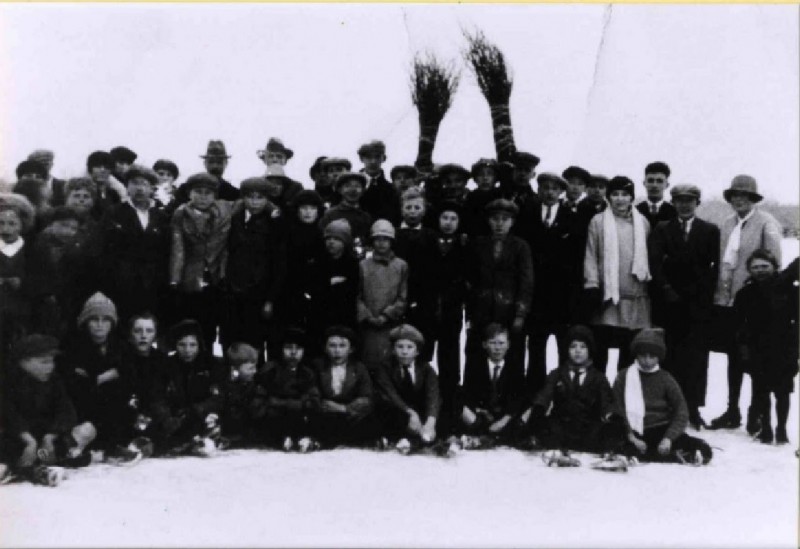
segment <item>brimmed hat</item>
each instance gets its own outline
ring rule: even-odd
[[[493,159],[485,158],[481,158],[472,165],[471,170],[471,174],[472,178],[477,177],[479,170],[483,168],[488,168],[492,169],[497,176],[499,173],[499,165],[497,161]]]
[[[485,206],[484,211],[487,217],[491,217],[494,213],[501,212],[511,215],[512,217],[516,217],[519,212],[518,206],[508,199],[494,199]]]
[[[247,193],[256,192],[267,195],[268,184],[265,178],[257,176],[248,178],[242,181],[240,185],[240,192],[243,197]]]
[[[180,340],[187,336],[192,335],[197,338],[200,348],[204,350],[204,339],[202,326],[195,319],[185,319],[170,327],[170,338],[171,346],[174,348]]]
[[[392,224],[387,220],[383,219],[379,219],[372,224],[370,231],[370,237],[373,238],[380,236],[389,237],[387,238],[395,239],[395,230]]]
[[[22,179],[25,175],[32,174],[38,175],[42,179],[47,179],[47,168],[41,162],[34,160],[26,160],[19,163],[16,168],[16,173],[17,179]]]
[[[348,339],[353,347],[357,346],[358,341],[356,333],[349,327],[342,325],[335,325],[326,329],[324,333],[324,340],[327,341],[331,337],[342,337]]]
[[[563,178],[556,174],[551,172],[543,172],[537,176],[537,181],[539,185],[550,183],[553,183],[560,187],[562,190],[566,190],[567,186],[567,182]]]
[[[659,361],[663,360],[666,354],[666,348],[663,329],[657,328],[643,329],[637,333],[631,343],[630,349],[631,353],[634,357],[643,352],[651,353],[658,357]]]
[[[326,169],[330,167],[337,166],[343,166],[349,172],[352,168],[352,163],[348,159],[341,157],[327,157],[321,161],[321,165],[322,169]]]
[[[386,148],[384,142],[377,140],[373,140],[360,146],[357,153],[359,157],[369,154],[376,154],[381,156],[385,155]]]
[[[417,348],[420,349],[424,344],[424,337],[419,330],[418,330],[413,326],[409,324],[402,324],[389,331],[389,337],[392,344],[401,339],[406,339],[411,341],[416,344]]]
[[[564,340],[565,344],[565,348],[568,348],[569,344],[574,341],[580,341],[586,344],[589,350],[590,357],[593,356],[595,349],[595,341],[593,333],[587,326],[581,325],[572,325],[567,332]]]
[[[323,204],[323,200],[318,192],[314,190],[304,189],[296,194],[292,201],[292,206],[296,209],[304,205],[309,205],[321,208]]]
[[[218,192],[220,184],[219,180],[214,176],[205,172],[194,174],[189,177],[184,184],[187,190],[190,191],[195,188],[202,187],[209,189],[216,194]]]
[[[366,188],[368,180],[366,175],[362,173],[358,172],[344,172],[339,175],[336,180],[334,184],[334,189],[338,191],[341,186],[347,181],[354,180],[361,184],[362,188]]]
[[[627,192],[633,199],[635,196],[635,186],[630,178],[623,176],[616,176],[609,180],[606,187],[606,197],[610,197],[612,192],[621,190]]]
[[[587,185],[592,177],[588,171],[578,166],[570,166],[562,172],[562,176],[565,180],[574,179],[578,179],[582,180]]]
[[[471,173],[462,166],[458,164],[453,163],[449,163],[440,166],[437,173],[440,178],[444,179],[450,174],[456,174],[462,178],[466,181],[471,177]]]
[[[32,152],[28,155],[28,160],[43,162],[52,162],[54,159],[54,155],[53,151],[46,149],[37,149]]]
[[[317,176],[321,172],[324,160],[328,157],[325,156],[320,156],[314,162],[309,169],[309,176],[313,181]]]
[[[671,195],[673,199],[680,197],[686,197],[695,198],[699,203],[701,196],[701,192],[700,188],[694,185],[690,184],[680,184],[682,185],[677,185],[671,189]]]
[[[282,340],[282,345],[286,345],[292,343],[296,344],[302,347],[305,347],[307,343],[307,336],[305,331],[301,328],[295,326],[291,326],[285,330]]]
[[[340,240],[347,246],[351,245],[353,240],[351,227],[348,221],[342,218],[333,221],[326,225],[323,232],[324,239],[331,238],[335,238]]]
[[[748,195],[753,202],[759,202],[763,199],[763,195],[759,194],[756,180],[752,176],[746,175],[736,175],[733,179],[729,188],[723,192],[723,197],[727,202],[731,202],[731,196],[736,193],[740,193]]]
[[[125,174],[125,182],[127,183],[137,177],[141,177],[145,179],[153,186],[157,185],[158,181],[158,177],[154,170],[142,165],[133,164]]]
[[[11,351],[11,355],[14,361],[20,361],[29,358],[45,356],[53,356],[59,353],[59,343],[58,339],[52,336],[40,334],[32,334],[22,338],[15,343]]]
[[[266,156],[267,152],[276,152],[284,154],[287,160],[292,158],[294,154],[293,150],[287,147],[283,144],[282,140],[278,138],[270,137],[267,142],[265,149],[257,151],[257,156],[262,159]]]
[[[112,158],[115,162],[122,162],[131,164],[139,157],[136,153],[130,149],[124,146],[119,146],[111,149],[110,154]]]
[[[108,152],[102,151],[93,151],[87,158],[87,170],[90,171],[95,167],[103,166],[109,168],[113,168],[114,162],[111,156]]]
[[[77,319],[77,326],[81,326],[92,316],[107,317],[111,319],[115,326],[118,322],[117,310],[112,300],[100,292],[95,292],[85,303]]]
[[[207,151],[205,155],[201,155],[201,158],[223,158],[227,159],[231,157],[226,153],[226,148],[223,141],[219,140],[210,140],[207,147]]]
[[[418,171],[414,166],[410,165],[395,165],[390,171],[390,177],[393,181],[398,174],[403,173],[410,175],[412,178],[416,178],[418,175]]]
[[[526,168],[535,168],[539,165],[540,161],[539,157],[531,153],[518,151],[513,154],[512,158],[512,162],[515,167]]]
[[[16,212],[21,222],[21,233],[27,233],[33,227],[35,219],[35,210],[28,198],[16,192],[10,193],[0,193],[0,211],[5,210],[12,210]]]
[[[162,170],[166,171],[170,173],[174,179],[177,179],[179,175],[179,169],[175,163],[167,159],[158,159],[154,164],[152,168],[155,172]]]

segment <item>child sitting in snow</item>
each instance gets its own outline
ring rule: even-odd
[[[402,451],[410,450],[412,445],[430,444],[436,439],[436,424],[441,405],[437,375],[430,365],[419,356],[424,344],[423,336],[417,329],[407,323],[397,327],[390,332],[390,337],[393,347],[392,357],[375,371],[375,383],[378,389],[378,414],[381,419],[384,433],[392,441],[397,441],[397,448]]]
[[[253,430],[254,426],[251,411],[252,404],[256,396],[257,386],[255,379],[257,371],[258,353],[255,348],[245,343],[237,342],[231,345],[226,352],[226,356],[229,366],[229,374],[230,378],[225,388],[225,402],[222,417],[223,432],[226,438],[232,445],[243,446],[253,441]]]
[[[60,478],[60,471],[49,469],[52,465],[75,466],[88,465],[91,456],[83,451],[94,439],[96,432],[91,423],[78,424],[77,415],[61,378],[55,371],[54,357],[58,352],[58,341],[50,336],[35,334],[25,337],[16,343],[12,352],[13,367],[9,373],[8,385],[4,387],[1,459],[0,478],[12,474],[42,484],[56,484]]]
[[[306,336],[302,330],[290,327],[285,334],[282,347],[282,355],[280,359],[268,363],[266,371],[259,375],[257,393],[253,414],[259,424],[260,433],[269,446],[276,447],[280,446],[287,451],[297,447],[303,452],[312,450],[316,445],[311,436],[309,423],[310,415],[318,410],[319,404],[319,393],[314,372],[305,362]]]
[[[660,368],[659,364],[666,354],[663,331],[659,329],[643,329],[634,338],[631,344],[631,355],[635,357],[635,363],[618,373],[613,389],[622,414],[625,419],[628,442],[625,453],[643,460],[676,462],[700,465],[708,463],[713,455],[711,448],[705,441],[685,434],[688,423],[688,408],[679,386],[671,374]]]

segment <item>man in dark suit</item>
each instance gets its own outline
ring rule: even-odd
[[[646,217],[652,228],[662,221],[667,221],[676,217],[677,213],[674,206],[664,200],[664,195],[666,190],[669,186],[670,168],[666,163],[658,161],[648,164],[645,169],[645,179],[643,183],[646,190],[647,199],[641,202],[636,206],[640,213]]]
[[[372,216],[372,220],[385,219],[391,222],[396,228],[399,224],[401,216],[399,197],[392,184],[385,176],[381,165],[386,161],[385,144],[381,141],[375,140],[362,145],[358,150],[358,155],[363,165],[362,173],[367,175],[367,185],[360,201],[361,208]]]
[[[223,178],[224,172],[228,165],[228,161],[231,157],[227,154],[224,142],[220,140],[210,140],[207,147],[207,151],[205,155],[201,155],[206,172],[215,177],[219,182],[218,193],[217,198],[221,200],[234,201],[240,198],[240,190]],[[175,192],[175,209],[176,207],[189,201],[189,188],[182,184]]]
[[[510,167],[503,163],[499,164],[500,172],[500,193],[502,197],[514,203],[519,210],[520,214],[514,227],[513,231],[515,235],[522,236],[528,233],[529,229],[528,223],[530,209],[535,207],[538,197],[531,185],[531,181],[536,175],[536,169],[540,161],[539,157],[530,153],[518,151],[513,154]]]
[[[679,217],[659,223],[651,233],[649,240],[650,269],[653,279],[650,288],[658,294],[663,305],[663,324],[666,333],[667,353],[663,366],[672,373],[680,385],[688,404],[691,424],[698,430],[705,425],[698,408],[705,405],[709,343],[709,326],[719,266],[720,231],[717,226],[696,217],[695,212],[700,202],[701,190],[693,185],[678,185],[670,192]]]
[[[46,175],[45,182],[45,188],[49,197],[49,204],[54,207],[64,204],[66,199],[65,188],[66,181],[56,178],[52,175],[52,171],[54,160],[54,153],[46,149],[37,149],[28,155],[28,160],[38,162],[44,166]]]
[[[555,335],[560,353],[562,349],[562,339],[568,327],[574,300],[582,280],[578,278],[578,267],[582,267],[583,251],[578,249],[574,231],[575,227],[575,214],[558,197],[567,189],[567,182],[556,174],[543,172],[537,177],[540,203],[532,210],[532,216],[529,222],[530,231],[525,237],[531,251],[535,283],[530,314],[527,321],[528,348],[529,358],[527,377],[528,388],[532,396],[543,387],[546,375],[546,347],[550,335]]]

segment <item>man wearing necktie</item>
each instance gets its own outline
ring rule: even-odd
[[[654,162],[647,165],[645,169],[645,178],[643,184],[646,190],[646,199],[638,204],[637,209],[646,217],[652,229],[660,222],[674,219],[677,215],[676,211],[673,205],[665,201],[665,192],[669,187],[670,168],[665,162]]]
[[[393,226],[398,226],[400,219],[400,205],[399,198],[392,184],[386,179],[382,167],[387,158],[385,145],[382,141],[374,140],[359,147],[358,155],[363,165],[362,171],[367,177],[367,182],[365,190],[360,202],[361,208],[371,216],[373,220],[385,219],[391,222]]]

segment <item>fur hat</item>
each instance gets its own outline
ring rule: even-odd
[[[207,147],[207,151],[205,155],[201,155],[201,158],[205,159],[210,158],[220,158],[229,159],[230,157],[227,153],[225,145],[223,141],[219,140],[210,140]]]
[[[481,158],[472,165],[471,170],[471,175],[473,179],[477,176],[479,171],[483,168],[489,168],[493,170],[496,176],[499,176],[499,165],[497,161],[493,159]]]
[[[401,339],[406,339],[411,341],[416,344],[418,350],[421,350],[422,346],[424,346],[424,338],[420,331],[410,324],[402,324],[389,331],[389,337],[392,344]]]
[[[539,157],[531,153],[518,151],[513,154],[512,158],[512,162],[515,167],[524,168],[535,168],[539,165],[540,161]]]
[[[399,174],[403,173],[408,175],[412,178],[416,178],[418,175],[418,171],[414,166],[408,165],[395,165],[390,171],[390,177],[393,181]]]
[[[738,175],[733,178],[730,187],[723,192],[723,197],[729,203],[733,194],[738,193],[746,194],[755,203],[759,202],[763,199],[762,195],[758,193],[757,182],[752,176],[746,175]]]
[[[16,172],[17,179],[21,179],[28,174],[38,175],[40,179],[47,179],[47,170],[45,165],[38,161],[34,160],[24,160],[17,165]]]
[[[595,351],[595,341],[593,333],[590,328],[584,325],[573,325],[568,330],[564,339],[565,348],[568,348],[569,344],[574,341],[580,341],[586,344],[588,348],[590,356],[593,356]]]
[[[152,169],[157,172],[163,170],[169,172],[175,180],[179,177],[179,169],[175,163],[167,159],[159,159],[153,165]]]
[[[356,181],[361,184],[362,188],[366,188],[367,184],[367,177],[364,173],[356,172],[344,172],[339,175],[334,184],[334,189],[338,191],[341,186],[345,183],[352,180]]]
[[[241,342],[235,342],[229,346],[226,352],[226,356],[228,361],[231,366],[236,367],[249,362],[255,364],[258,360],[258,351],[249,344]]]
[[[251,192],[257,192],[267,196],[268,183],[265,178],[259,176],[257,177],[251,177],[242,181],[240,185],[240,191],[242,196]]]
[[[44,356],[53,356],[59,353],[59,343],[58,339],[52,336],[39,334],[32,334],[19,339],[13,346],[11,352],[12,359],[17,362],[28,358]]]
[[[356,347],[358,342],[356,333],[350,328],[343,325],[335,325],[327,328],[324,333],[324,341],[327,341],[331,337],[342,337],[348,339],[352,347]]]
[[[130,149],[124,146],[119,146],[111,149],[110,154],[112,158],[115,162],[123,162],[128,164],[132,164],[139,157],[136,153]]]
[[[115,326],[118,322],[117,310],[113,302],[106,296],[100,292],[95,292],[85,303],[77,319],[77,326],[82,326],[89,318],[94,316],[107,317],[111,319]]]
[[[93,151],[87,158],[87,171],[91,172],[92,169],[96,167],[107,167],[109,170],[114,167],[114,162],[110,154],[104,151]]]
[[[485,206],[484,211],[487,217],[489,217],[498,212],[503,212],[515,217],[519,214],[519,207],[510,200],[500,198],[491,201]]]
[[[265,149],[257,151],[257,156],[263,160],[270,151],[284,154],[287,160],[292,158],[294,154],[292,150],[287,147],[283,144],[282,140],[278,138],[270,137],[265,147]]]
[[[385,156],[386,149],[385,145],[382,141],[378,140],[373,140],[360,146],[357,152],[358,156],[361,157],[370,154],[374,154],[380,156]]]
[[[220,184],[219,180],[214,176],[205,172],[194,174],[189,177],[184,184],[188,192],[196,188],[201,187],[209,189],[216,194],[218,192]]]
[[[615,176],[607,183],[606,190],[606,196],[608,199],[613,191],[624,191],[630,194],[631,198],[635,198],[635,188],[632,180],[624,176]]]
[[[125,180],[126,184],[136,177],[141,177],[147,180],[152,187],[158,184],[158,177],[154,170],[142,165],[136,164],[132,164],[125,174]]]
[[[580,167],[576,166],[570,166],[562,172],[562,176],[565,180],[574,179],[578,179],[582,181],[587,186],[591,178],[590,173],[586,170]]]
[[[388,237],[393,240],[395,239],[395,230],[392,224],[387,220],[383,219],[379,219],[374,222],[370,230],[370,238],[374,238],[380,236]]]
[[[15,193],[0,193],[0,211],[7,210],[12,210],[16,212],[21,222],[21,233],[25,233],[33,227],[35,219],[35,211],[33,206],[29,200],[21,194]]]
[[[688,184],[680,184],[682,185],[677,185],[671,189],[671,196],[673,200],[679,197],[688,197],[696,199],[699,202],[701,198],[701,192],[700,188],[694,185]]]
[[[346,247],[351,245],[353,240],[351,227],[348,221],[342,218],[343,219],[336,219],[324,227],[324,238],[334,238],[338,239],[344,243]]]
[[[663,329],[657,328],[646,328],[639,331],[632,341],[630,347],[631,353],[634,357],[645,352],[653,354],[658,357],[659,361],[663,361],[666,354],[666,348]]]
[[[540,187],[544,183],[554,183],[563,190],[566,190],[567,184],[565,180],[557,174],[549,172],[543,172],[537,176],[537,181]]]
[[[321,208],[323,204],[322,198],[317,191],[305,189],[296,194],[292,201],[292,206],[296,209],[304,205],[309,205]]]

